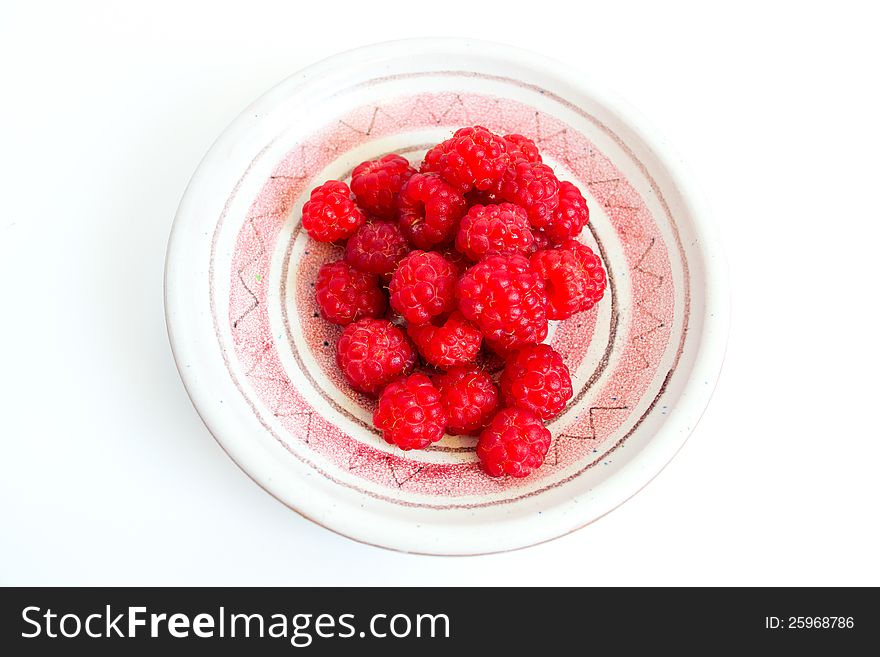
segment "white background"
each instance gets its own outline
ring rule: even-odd
[[[827,12],[803,3],[737,3],[725,11],[706,3],[608,2],[288,2],[8,3],[0,8],[0,179],[3,188],[0,221],[0,584],[880,584],[880,431],[877,427],[880,182],[877,18],[864,3],[826,2]],[[164,251],[176,205],[204,151],[245,105],[283,78],[317,59],[369,42],[416,36],[467,36],[510,42],[557,58],[628,100],[676,147],[703,189],[724,237],[732,276],[733,320],[726,363],[712,403],[684,450],[652,484],[620,509],[573,535],[525,551],[478,558],[436,558],[404,555],[353,543],[306,521],[268,496],[227,458],[201,423],[177,376],[165,333],[162,297]]]

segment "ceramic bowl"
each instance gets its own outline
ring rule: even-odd
[[[563,65],[517,49],[472,41],[422,40],[380,44],[335,56],[290,77],[247,108],[217,140],[197,169],[180,205],[169,244],[166,271],[166,315],[173,352],[188,393],[209,429],[234,461],[260,485],[292,509],[334,531],[362,542],[399,550],[435,554],[475,554],[520,548],[566,534],[609,512],[648,483],[680,449],[706,405],[720,368],[726,340],[728,301],[723,262],[706,215],[666,146],[615,100]],[[580,238],[602,255],[610,277],[605,299],[591,311],[552,325],[548,340],[562,354],[573,375],[574,397],[562,414],[547,424],[554,437],[544,466],[527,478],[490,479],[478,468],[473,438],[449,436],[427,450],[405,453],[383,442],[370,423],[374,401],[354,393],[342,380],[333,357],[338,328],[318,319],[312,288],[320,264],[340,257],[340,248],[311,241],[300,227],[301,206],[312,188],[328,179],[346,179],[357,162],[391,152],[403,153],[417,163],[426,148],[462,126],[475,124],[534,137],[546,161],[584,191],[591,208],[591,222]]]

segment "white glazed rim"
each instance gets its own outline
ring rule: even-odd
[[[294,511],[329,529],[360,542],[408,552],[454,555],[481,554],[516,549],[551,540],[589,524],[626,501],[654,478],[682,447],[706,408],[720,372],[727,341],[729,322],[729,293],[726,262],[703,199],[668,144],[647,127],[645,120],[620,100],[590,84],[581,73],[568,72],[563,64],[521,49],[488,42],[443,38],[393,41],[366,46],[330,57],[289,77],[251,104],[224,130],[200,162],[182,198],[170,233],[165,268],[165,313],[172,352],[187,393],[208,429],[237,465],[259,485]],[[210,311],[197,305],[200,274],[207,282],[207,272],[194,271],[188,256],[203,237],[191,228],[199,213],[199,195],[225,167],[226,158],[238,133],[258,129],[259,116],[301,86],[314,82],[366,59],[388,59],[416,54],[442,55],[452,53],[494,58],[524,66],[597,102],[616,115],[653,155],[676,187],[700,243],[705,290],[705,308],[698,342],[689,346],[697,355],[673,409],[648,444],[621,470],[595,490],[589,505],[577,519],[568,515],[536,524],[520,518],[521,531],[504,533],[504,538],[496,539],[493,532],[456,532],[449,526],[449,541],[441,546],[383,527],[371,515],[360,518],[357,512],[326,515],[320,505],[326,500],[310,495],[307,484],[271,477],[270,460],[275,457],[255,447],[252,436],[232,429],[232,407],[217,402],[236,393],[233,383],[218,377],[205,377],[211,362],[220,361]]]

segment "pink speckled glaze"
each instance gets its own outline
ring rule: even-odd
[[[552,486],[575,464],[590,465],[596,450],[627,420],[658,373],[658,366],[669,344],[675,301],[668,247],[645,201],[606,157],[591,142],[561,121],[515,101],[469,94],[422,94],[395,99],[378,107],[372,105],[355,110],[289,151],[259,192],[238,235],[232,260],[229,318],[235,353],[226,355],[239,363],[258,411],[277,418],[289,434],[288,440],[321,456],[341,471],[397,492],[401,490],[439,498],[437,504],[454,504],[457,497],[503,493],[502,498],[514,499],[522,486],[533,490],[537,482]],[[321,181],[314,176],[343,153],[379,137],[438,125],[453,128],[479,123],[499,132],[518,132],[535,138],[544,156],[566,167],[593,206],[602,205],[622,247],[629,276],[613,269],[609,273],[612,283],[630,287],[632,309],[621,319],[612,335],[619,356],[602,377],[600,389],[586,389],[589,373],[575,382],[575,397],[590,394],[589,406],[567,411],[549,425],[554,437],[545,466],[527,479],[492,479],[481,473],[472,454],[458,450],[459,462],[439,463],[423,461],[418,453],[390,452],[369,425],[349,436],[308,404],[297,387],[310,384],[301,380],[293,383],[279,356],[278,348],[290,349],[289,335],[273,335],[270,328],[268,280],[272,257],[284,221],[300,222],[289,214],[296,200]],[[299,313],[287,321],[300,324],[307,346],[327,379],[347,396],[352,407],[371,409],[372,401],[349,390],[335,366],[334,345],[340,329],[317,318],[312,285],[318,265],[342,256],[340,248],[312,242],[301,259],[288,265],[297,267],[294,288],[282,291],[282,299],[294,298]],[[597,333],[597,308],[560,324],[551,341],[573,371],[586,357],[591,337]],[[592,245],[602,235],[583,236]],[[613,303],[609,293],[603,303]]]

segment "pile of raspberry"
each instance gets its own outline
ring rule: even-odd
[[[560,354],[547,344],[548,320],[563,320],[593,307],[605,293],[606,275],[598,255],[576,239],[590,218],[586,200],[576,185],[558,179],[531,139],[515,134],[500,136],[483,127],[464,127],[428,151],[417,172],[403,156],[392,154],[359,164],[353,171],[351,182],[329,181],[313,190],[303,209],[302,226],[314,240],[344,245],[344,258],[321,267],[315,284],[317,302],[323,319],[345,327],[336,345],[336,361],[347,382],[358,391],[379,398],[373,421],[387,442],[405,450],[426,448],[448,433],[478,436],[476,451],[484,471],[491,476],[525,477],[543,464],[552,436],[543,424],[561,412],[572,395],[571,375]],[[500,358],[504,363],[499,375],[490,373],[485,365]]]

